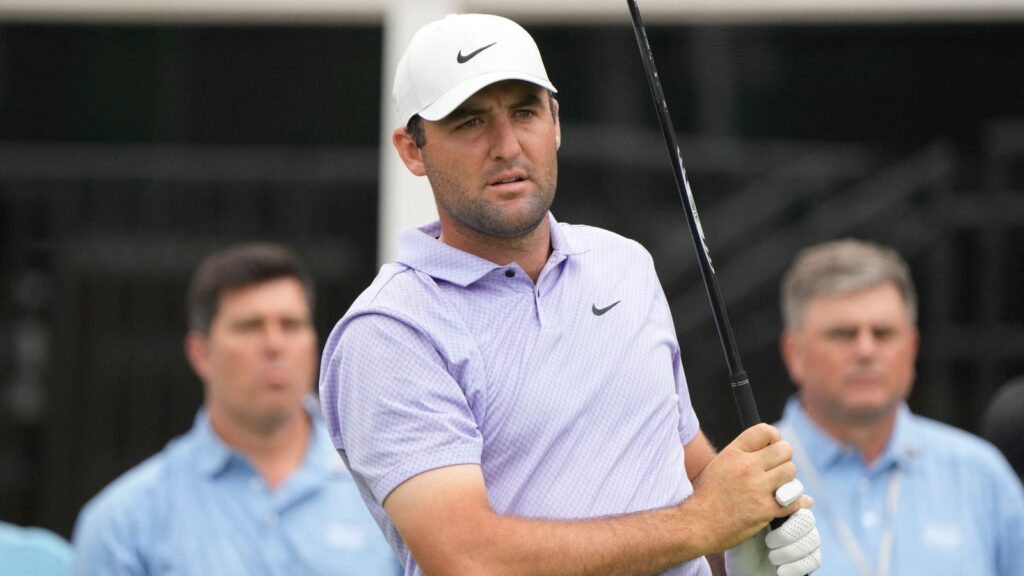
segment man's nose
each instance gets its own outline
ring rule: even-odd
[[[493,159],[513,159],[519,156],[521,152],[521,148],[519,140],[519,135],[510,119],[503,117],[492,122],[491,137],[491,155]]]
[[[264,335],[264,342],[266,350],[273,353],[274,353],[284,348],[287,336],[283,327],[271,323],[266,329]]]
[[[871,329],[862,329],[857,332],[855,343],[855,348],[858,355],[863,356],[869,356],[873,354],[877,351],[878,341],[876,336]]]

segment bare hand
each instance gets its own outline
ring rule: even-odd
[[[681,505],[690,514],[699,515],[702,536],[709,552],[716,552],[735,547],[765,527],[773,518],[788,516],[800,509],[810,507],[812,500],[805,495],[787,507],[780,506],[773,495],[778,488],[796,477],[796,468],[792,461],[792,447],[781,439],[780,431],[767,424],[758,424],[746,430],[714,457],[695,480],[694,495]]]

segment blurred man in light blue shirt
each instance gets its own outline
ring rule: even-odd
[[[72,550],[69,544],[60,536],[42,528],[22,527],[6,523],[0,521],[0,574],[16,576],[68,576],[71,572]]]
[[[780,349],[798,393],[787,405],[779,429],[792,446],[800,478],[815,497],[822,553],[827,559],[815,576],[1024,576],[1024,489],[1003,456],[990,443],[960,430],[911,413],[905,402],[912,386],[919,338],[916,326],[916,297],[907,265],[894,251],[866,242],[843,240],[812,247],[801,253],[783,280],[782,299],[785,326]]]
[[[982,417],[980,431],[981,435],[1000,449],[1020,478],[1024,481],[1024,374],[1003,384],[991,398]]]
[[[293,253],[277,245],[256,244],[237,247],[208,257],[198,269],[189,288],[188,309],[189,332],[184,343],[188,360],[204,384],[205,401],[190,431],[107,487],[84,508],[76,525],[73,538],[77,553],[75,573],[82,576],[190,574],[267,575],[294,574],[352,576],[396,574],[399,566],[384,538],[363,505],[356,486],[332,446],[310,395],[316,369],[317,341],[312,322],[313,292],[311,279]]]

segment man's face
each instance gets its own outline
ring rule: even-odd
[[[799,389],[806,410],[815,420],[848,425],[868,424],[893,414],[910,392],[915,373],[914,367],[918,344],[918,332],[911,322],[903,299],[895,285],[887,284],[850,293],[816,297],[807,304],[801,324],[783,334],[782,351],[792,379]]]
[[[414,174],[427,176],[434,191],[442,224],[447,228],[453,227],[463,235],[479,234],[502,238],[518,238],[534,230],[545,217],[554,197],[557,178],[557,152],[560,130],[546,90],[530,83],[518,81],[505,81],[488,86],[475,94],[444,119],[435,122],[423,121],[426,145],[420,149],[399,147],[399,151]]]
[[[300,282],[293,278],[284,277],[226,292],[221,295],[218,310],[211,323],[208,334],[190,333],[185,343],[189,359],[205,386],[206,403],[214,422],[227,422],[250,429],[270,430],[300,413],[304,397],[311,392],[316,360],[316,339],[311,320],[308,300]]]

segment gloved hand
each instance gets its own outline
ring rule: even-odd
[[[788,518],[784,524],[777,529],[771,531],[767,528],[745,541],[738,546],[725,552],[726,572],[728,576],[804,576],[821,566],[820,539],[813,514],[809,509],[801,509]]]
[[[780,527],[774,530],[764,529],[736,547],[725,552],[726,572],[728,576],[804,576],[821,566],[820,540],[814,516],[810,509],[801,509],[788,518]],[[777,491],[776,498],[784,507],[793,502],[803,494],[803,486],[795,479]]]

